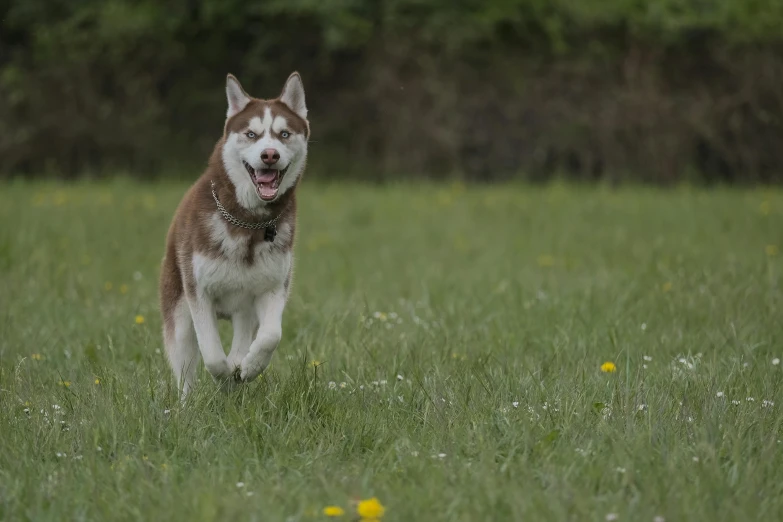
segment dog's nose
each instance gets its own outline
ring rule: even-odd
[[[281,158],[277,150],[269,148],[270,149],[264,149],[261,155],[261,158],[264,163],[268,165],[272,165],[276,163]]]

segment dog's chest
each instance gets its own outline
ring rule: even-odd
[[[206,295],[212,298],[220,314],[231,314],[240,308],[251,306],[255,298],[264,293],[282,286],[288,276],[291,265],[291,250],[276,246],[290,238],[290,225],[284,223],[279,225],[275,242],[261,241],[253,242],[248,235],[232,235],[228,233],[227,224],[216,214],[209,222],[211,238],[216,251],[210,254],[202,253],[193,253],[193,273],[197,288]]]

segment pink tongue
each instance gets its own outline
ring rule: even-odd
[[[272,182],[276,179],[277,171],[272,169],[265,169],[255,174],[255,179],[256,183],[267,183]]]

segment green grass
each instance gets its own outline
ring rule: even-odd
[[[348,185],[323,186],[308,178],[301,193],[296,278],[284,319],[284,337],[267,374],[229,396],[218,391],[202,369],[199,388],[185,408],[180,407],[161,345],[156,278],[167,226],[184,185],[5,183],[0,194],[0,520],[243,520],[272,521],[323,520],[322,507],[334,503],[353,513],[352,500],[377,496],[387,508],[387,521],[602,520],[614,512],[620,521],[777,520],[783,518],[782,367],[771,362],[783,356],[782,299],[783,192],[775,191],[608,189],[603,188],[433,185],[377,188]],[[614,374],[599,371],[605,360],[617,364]]]

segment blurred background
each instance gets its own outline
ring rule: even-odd
[[[253,96],[275,97],[290,71],[299,70],[304,79],[313,133],[311,172],[321,178],[395,179],[402,177],[545,180],[555,176],[581,180],[639,181],[664,184],[682,181],[755,183],[783,181],[783,0],[387,0],[0,0],[0,176],[98,176],[122,173],[140,177],[195,177],[222,131],[225,109],[225,73],[233,72]]]

